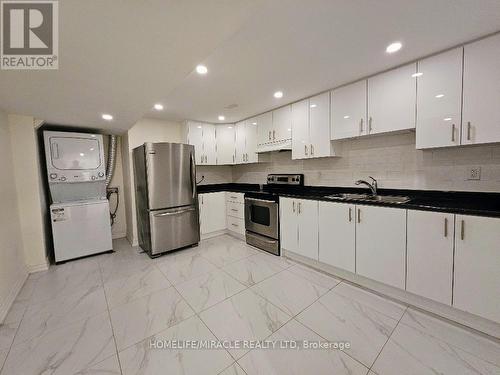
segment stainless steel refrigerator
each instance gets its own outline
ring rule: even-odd
[[[198,205],[196,183],[194,146],[185,144],[167,143],[146,143],[133,150],[136,200],[139,246],[152,257],[159,255],[166,252],[196,244],[200,241]]]

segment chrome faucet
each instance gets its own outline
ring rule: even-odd
[[[377,180],[370,176],[369,177],[372,181],[372,183],[370,183],[364,180],[359,180],[355,182],[355,185],[365,185],[369,187],[373,196],[376,196],[377,194],[377,189],[378,185],[377,184]]]

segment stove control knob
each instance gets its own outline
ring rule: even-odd
[[[99,172],[98,175],[100,177],[104,177],[104,173],[103,172]]]
[[[50,175],[50,179],[56,179],[57,178],[57,174],[55,173],[51,173]]]
[[[66,177],[63,176],[59,179],[62,181],[66,181]]]
[[[96,176],[92,176],[91,178],[92,180],[96,180]]]

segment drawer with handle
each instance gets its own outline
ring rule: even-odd
[[[231,231],[243,235],[245,234],[245,224],[244,219],[242,219],[230,216],[227,216],[227,229]]]
[[[244,219],[244,206],[243,204],[231,202],[229,200],[226,205],[226,212],[227,216],[236,217],[234,218]]]
[[[232,202],[242,204],[244,204],[244,193],[226,192],[226,201],[228,202]]]

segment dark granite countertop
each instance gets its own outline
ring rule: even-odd
[[[408,196],[411,200],[405,203],[394,203],[374,202],[362,200],[348,200],[325,198],[330,195],[341,193],[369,193],[369,189],[363,188],[329,187],[315,186],[277,186],[263,185],[263,191],[272,192],[284,197],[289,197],[356,204],[369,205],[441,212],[492,217],[500,217],[500,193],[466,192],[394,189],[378,189],[379,195],[389,195]],[[210,184],[198,186],[198,193],[204,193],[225,191],[242,193],[259,191],[261,187],[257,184],[225,183],[227,184]]]

